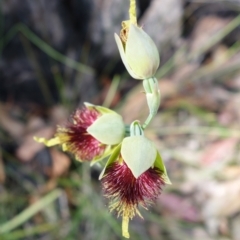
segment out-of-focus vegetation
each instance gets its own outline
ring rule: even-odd
[[[128,1],[124,0],[34,1],[2,1],[0,12],[0,221],[0,240],[27,239],[79,239],[90,240],[121,239],[121,220],[107,210],[107,203],[102,194],[98,178],[101,169],[97,166],[91,167],[87,164],[82,164],[57,148],[48,149],[32,140],[34,135],[49,138],[53,135],[57,124],[62,124],[66,122],[71,112],[85,101],[113,108],[122,114],[126,124],[136,119],[144,121],[148,113],[141,84],[127,75],[120,60],[112,33],[119,31],[121,21],[125,19],[128,13]],[[162,194],[150,210],[141,210],[145,220],[136,217],[130,224],[131,239],[142,240],[209,240],[213,239],[230,240],[240,240],[240,210],[240,80],[240,1],[138,0],[139,21],[155,41],[161,53],[161,65],[157,74],[162,96],[161,106],[158,114],[145,133],[156,145],[166,163],[172,184],[164,188]]]

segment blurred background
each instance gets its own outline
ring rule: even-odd
[[[130,78],[121,61],[113,36],[114,32],[119,33],[121,22],[128,18],[128,0],[0,0],[0,239],[7,240],[21,239],[32,240],[74,239],[93,240],[121,240],[121,220],[113,213],[109,213],[98,178],[101,169],[77,162],[72,156],[62,152],[60,148],[46,148],[42,145],[33,141],[33,135],[49,138],[55,133],[56,125],[65,123],[74,109],[82,105],[84,101],[109,107],[121,113],[126,123],[138,119],[143,122],[149,114],[141,82]],[[240,0],[137,0],[139,25],[153,38],[161,54],[161,64],[156,76],[159,80],[162,98],[159,112],[146,131],[147,137],[154,141],[166,164],[172,184],[164,187],[163,192],[154,205],[149,210],[141,209],[144,220],[137,217],[130,223],[131,239],[138,240],[240,240],[240,26]]]

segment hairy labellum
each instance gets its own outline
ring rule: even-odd
[[[161,189],[164,184],[164,181],[161,176],[162,172],[156,167],[150,168],[142,174],[137,178],[134,177],[131,171],[125,163],[117,161],[113,163],[108,166],[102,179],[102,183],[104,192],[106,197],[110,199],[110,210],[115,210],[119,213],[117,215],[126,216],[129,218],[133,218],[136,213],[141,216],[137,208],[139,206],[146,208],[156,199],[161,192]]]
[[[104,151],[107,145],[102,144],[96,139],[87,132],[87,128],[101,115],[97,110],[84,107],[83,109],[77,111],[73,114],[71,122],[64,127],[58,127],[56,136],[60,139],[60,141],[65,143],[67,150],[75,154],[79,160],[83,160],[90,161],[95,157],[101,155]]]

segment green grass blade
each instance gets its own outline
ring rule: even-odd
[[[25,222],[30,218],[43,209],[48,205],[54,201],[58,198],[59,198],[62,193],[59,189],[55,189],[57,190],[54,190],[26,209],[9,221],[5,223],[0,226],[0,234],[6,233],[16,228]]]

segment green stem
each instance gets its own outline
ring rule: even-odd
[[[150,113],[142,126],[143,131],[149,124],[152,120],[156,114],[154,114],[154,115]]]
[[[131,136],[130,135],[130,125],[125,125],[125,137]]]

